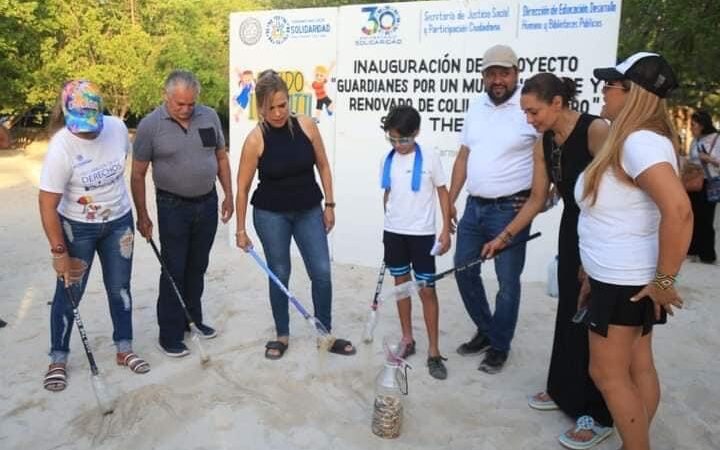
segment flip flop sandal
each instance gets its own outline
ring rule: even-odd
[[[552,400],[546,392],[542,392],[528,398],[528,403],[529,407],[537,410],[544,411],[555,410],[559,409],[558,405]],[[547,397],[547,400],[540,398],[543,394]]]
[[[591,439],[587,440],[577,440],[571,437],[567,432],[562,434],[558,439],[561,444],[566,447],[575,450],[586,450],[591,448],[598,444],[611,435],[614,431],[613,427],[604,427],[596,424],[594,420],[591,416],[586,415],[578,418],[573,433],[577,433],[581,431],[591,431],[593,435]]]
[[[121,366],[126,366],[133,372],[137,374],[144,374],[150,371],[150,365],[145,360],[141,358],[133,352],[129,352],[125,353],[117,353],[117,364]]]
[[[288,345],[280,341],[267,341],[265,348],[266,348],[265,353],[265,358],[273,360],[277,360],[283,357],[284,353],[288,349]],[[279,352],[279,354],[274,354],[270,353],[271,350],[275,350]]]
[[[49,368],[44,378],[43,387],[47,390],[53,392],[59,392],[63,390],[67,387],[67,376],[66,369],[64,364],[50,364]]]
[[[331,353],[347,356],[353,355],[356,353],[356,349],[349,340],[341,339],[336,339],[333,344],[328,351]],[[347,350],[347,346],[351,346],[351,350]]]

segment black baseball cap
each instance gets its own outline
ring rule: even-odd
[[[637,84],[644,89],[662,98],[666,98],[672,90],[679,86],[675,74],[667,61],[659,54],[647,52],[639,52],[634,54],[614,67],[602,68],[595,69],[593,73],[596,79],[607,81],[612,81],[629,80]]]

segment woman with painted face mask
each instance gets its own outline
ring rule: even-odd
[[[78,302],[82,297],[95,254],[99,256],[113,325],[113,340],[117,348],[116,363],[138,374],[148,373],[150,365],[132,351],[132,300],[130,285],[132,264],[134,227],[130,200],[123,177],[126,157],[130,147],[127,129],[122,121],[114,117],[103,115],[102,97],[96,85],[86,80],[73,80],[64,85],[50,124],[52,134],[40,179],[39,205],[42,224],[49,243],[53,267],[57,275],[56,288],[52,304],[50,325],[51,333],[50,365],[44,380],[44,388],[51,391],[62,391],[67,385],[67,366],[73,319],[72,305],[65,289],[69,287]],[[87,269],[78,271],[75,263],[80,259]]]
[[[612,121],[608,139],[575,185],[575,197],[581,209],[578,227],[581,260],[588,277],[590,289],[588,312],[585,322],[589,329],[590,373],[607,403],[626,450],[650,450],[649,429],[659,403],[660,393],[658,376],[653,362],[652,341],[653,325],[666,322],[666,315],[683,304],[680,294],[675,289],[675,279],[685,258],[692,232],[692,214],[689,199],[678,176],[677,136],[668,113],[665,99],[678,84],[669,63],[659,54],[642,52],[633,55],[615,67],[596,69],[593,76],[605,82],[603,115]]]

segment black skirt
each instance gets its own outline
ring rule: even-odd
[[[608,325],[637,326],[642,326],[642,335],[648,334],[654,325],[667,323],[667,312],[662,308],[659,321],[655,316],[654,304],[649,297],[645,297],[636,302],[630,302],[631,298],[646,286],[628,286],[609,284],[589,278],[591,288],[589,309],[584,322],[590,330],[607,338]]]

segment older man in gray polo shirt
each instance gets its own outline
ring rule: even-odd
[[[209,254],[216,233],[218,218],[218,199],[214,180],[219,179],[224,195],[221,220],[226,223],[234,212],[229,162],[220,122],[215,110],[195,103],[201,88],[193,73],[177,70],[170,73],[165,82],[165,102],[144,118],[139,124],[133,147],[134,157],[131,178],[132,193],[137,213],[137,229],[146,240],[152,238],[153,226],[146,207],[145,179],[149,165],[153,165],[153,180],[155,184],[159,233],[163,258],[186,303],[189,313],[205,338],[214,338],[217,332],[203,321],[201,298],[204,287],[204,276],[209,260]],[[167,356],[180,357],[190,353],[183,341],[184,334],[188,324],[181,306],[167,277],[161,275],[157,308],[160,348]]]

